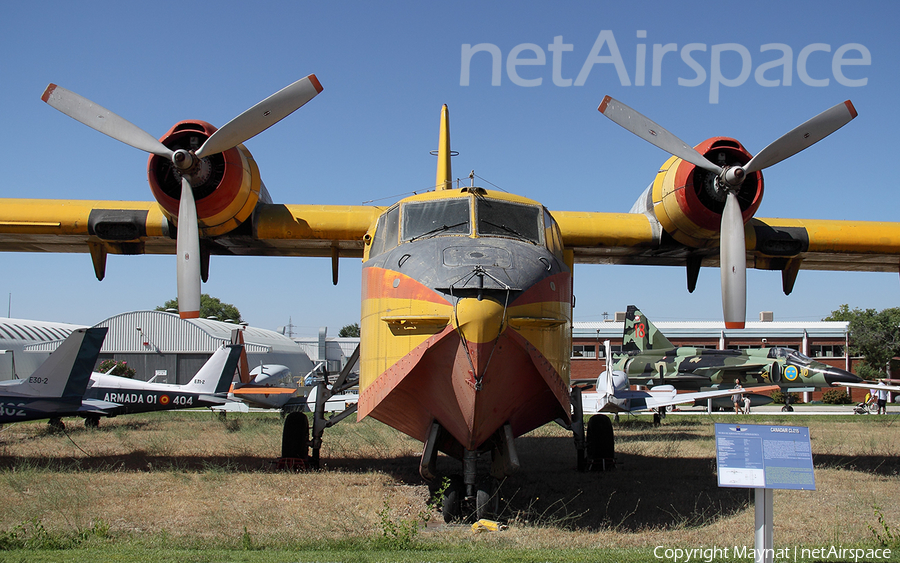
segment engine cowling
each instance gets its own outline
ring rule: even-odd
[[[258,167],[249,151],[242,144],[225,151],[205,158],[206,163],[199,177],[195,176],[193,187],[201,236],[218,236],[232,231],[249,218],[261,197],[266,198],[260,178]],[[159,156],[151,155],[148,161],[148,179],[153,195],[170,221],[177,223],[182,178],[176,172],[170,160]],[[159,140],[171,150],[185,149],[196,151],[218,129],[210,124],[202,121],[192,120],[179,122]]]
[[[652,185],[652,205],[656,216],[664,230],[676,240],[686,245],[697,248],[712,246],[718,244],[722,213],[725,205],[725,194],[716,188],[716,174],[673,156],[661,168]],[[694,148],[712,162],[721,166],[743,165],[750,161],[752,155],[735,139],[724,137],[713,137],[698,145]],[[742,216],[745,223],[752,217],[760,205],[763,194],[763,180],[761,172],[757,171],[747,175],[737,194]]]

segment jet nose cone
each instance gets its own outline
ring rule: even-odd
[[[830,367],[825,370],[824,375],[826,381],[829,385],[833,385],[837,383],[860,383],[864,380],[854,374],[839,368]]]

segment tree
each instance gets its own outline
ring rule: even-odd
[[[360,337],[360,328],[358,323],[352,323],[354,324],[344,326],[340,330],[338,334],[339,337]]]
[[[213,317],[220,321],[228,320],[235,323],[240,323],[242,320],[240,312],[234,305],[223,303],[218,299],[207,294],[201,294],[199,314],[200,318],[206,318]],[[178,309],[178,300],[175,298],[164,303],[164,305],[156,307],[156,311],[165,311],[169,309]]]
[[[97,371],[104,374],[108,373],[112,375],[129,378],[135,378],[136,370],[127,365],[127,361],[122,361],[120,362],[112,359],[108,359],[101,362],[97,369]]]
[[[849,321],[850,347],[849,353],[854,356],[864,356],[864,367],[869,369],[859,370],[859,374],[867,379],[877,377],[876,373],[884,373],[891,359],[900,354],[900,308],[888,308],[879,312],[874,309],[862,310],[858,308],[851,310],[847,304],[843,304],[823,321]]]

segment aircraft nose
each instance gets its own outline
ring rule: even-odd
[[[833,385],[836,383],[860,383],[864,380],[854,374],[839,368],[829,367],[824,370],[824,376],[826,381],[829,385]]]
[[[505,312],[504,306],[496,301],[489,299],[478,300],[474,298],[465,298],[459,300],[456,307],[456,312],[454,321],[458,329],[461,329],[467,341],[478,344],[490,342],[498,338],[500,334]]]

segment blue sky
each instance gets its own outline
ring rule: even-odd
[[[297,113],[246,143],[274,200],[286,203],[357,204],[373,200],[383,205],[433,184],[440,104],[450,106],[454,176],[465,178],[470,170],[503,189],[542,201],[551,210],[627,211],[667,156],[604,118],[595,108],[607,93],[642,112],[692,145],[715,135],[734,136],[754,153],[803,121],[841,101],[851,98],[860,116],[833,136],[765,172],[765,194],[759,216],[897,221],[897,182],[890,176],[900,122],[900,43],[895,30],[900,4],[863,1],[851,4],[832,2],[679,3],[665,2],[382,2],[262,2],[8,2],[0,26],[0,148],[5,156],[1,197],[149,200],[145,154],[84,127],[39,101],[46,84],[53,81],[104,106],[158,137],[180,119],[199,118],[219,126],[265,97],[306,74],[316,73],[325,91]],[[96,282],[88,255],[3,254],[0,293],[13,317],[92,324],[124,311],[153,308],[175,295],[174,257],[110,256],[105,281]],[[319,326],[330,326],[330,334],[359,319],[360,263],[342,259],[339,286],[331,287],[329,260],[212,257],[211,278],[202,290],[237,306],[250,324],[273,329],[292,321],[296,332],[313,335]],[[634,303],[658,320],[720,320],[719,270],[703,269],[695,294],[688,294],[682,268],[577,265],[575,321],[599,320]],[[774,310],[776,320],[817,320],[844,303],[860,308],[898,307],[899,274],[801,272],[791,297],[782,295],[779,273],[749,270],[748,321],[762,310]],[[500,84],[494,86],[487,52],[472,55],[468,85],[462,85],[464,45],[495,45],[502,57]],[[791,50],[791,85],[783,84],[782,67],[755,72],[782,52],[760,50],[770,44],[786,44]],[[624,85],[606,43],[592,66],[591,51],[602,33],[614,39],[629,84]],[[658,86],[652,83],[655,44],[677,46],[661,58]],[[713,104],[714,51],[719,52],[722,83]],[[640,47],[647,50],[643,86],[636,80]],[[869,65],[833,64],[845,45],[843,61],[869,56]],[[740,48],[750,55],[750,75],[742,82]],[[698,44],[691,56],[703,77],[679,55],[690,44]],[[507,64],[541,55],[545,64]],[[798,58],[808,50],[802,78]],[[554,42],[572,47],[566,52],[551,47]]]

